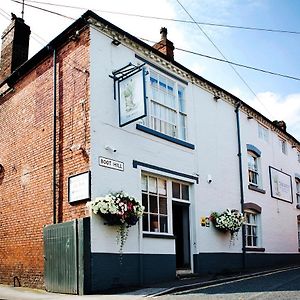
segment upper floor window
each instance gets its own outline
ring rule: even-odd
[[[267,142],[269,141],[269,132],[268,128],[267,128],[261,124],[258,124],[258,137],[263,140]]]
[[[257,155],[250,151],[248,151],[248,178],[249,184],[259,187],[260,186],[260,182],[259,165],[259,158]]]
[[[150,70],[150,88],[148,110],[148,116],[145,121],[150,128],[157,131],[175,138],[183,140],[187,140],[187,121],[186,104],[185,87],[176,81],[165,76],[153,70]]]
[[[279,137],[279,143],[281,150],[281,152],[285,154],[286,156],[287,154],[287,144],[286,140],[283,139]]]
[[[297,159],[300,164],[300,151],[298,151],[297,154]]]

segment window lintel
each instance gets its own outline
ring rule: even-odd
[[[258,157],[262,156],[261,155],[261,152],[258,148],[251,144],[247,144],[247,151],[249,151],[253,153]]]
[[[258,205],[252,202],[246,202],[248,203],[244,203],[243,208],[244,206],[244,210],[248,210],[248,209],[260,214],[262,210],[262,208]]]

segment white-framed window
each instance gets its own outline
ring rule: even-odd
[[[258,137],[263,140],[267,142],[269,141],[269,132],[268,128],[263,125],[259,123],[258,124]]]
[[[299,206],[300,204],[300,180],[298,179],[296,179],[296,201]]]
[[[162,177],[144,173],[142,173],[141,181],[142,179],[142,204],[145,208],[143,216],[143,232],[148,233],[173,234],[172,221],[172,201],[189,202],[189,184],[169,179]]]
[[[279,143],[281,151],[283,154],[287,155],[287,144],[286,140],[280,137],[279,138]]]
[[[156,177],[149,175],[142,174],[142,203],[145,208],[143,216],[143,231],[148,232],[155,232],[166,233],[170,232],[169,227],[169,222],[168,205],[169,207],[167,184],[167,180],[162,178]]]
[[[154,130],[175,138],[187,141],[187,119],[185,87],[177,81],[150,68],[149,73],[150,80],[148,98],[148,116],[143,121],[144,124]]]
[[[182,201],[186,202],[189,201],[189,185],[174,181],[172,181],[172,198],[176,201]]]
[[[246,247],[260,247],[261,245],[260,230],[260,214],[250,210],[246,210],[244,213],[245,219],[245,224],[244,222],[245,230],[245,237]]]
[[[300,151],[297,151],[297,158],[299,164],[300,162]]]
[[[259,163],[259,158],[256,154],[251,151],[249,151],[247,152],[248,156],[248,180],[249,184],[257,187],[261,186],[261,182],[259,168],[260,170]]]

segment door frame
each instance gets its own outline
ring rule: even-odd
[[[183,242],[183,246],[182,244],[183,250],[183,261],[186,254],[188,257],[189,263],[188,261],[188,266],[186,269],[188,271],[189,269],[192,273],[193,267],[192,257],[191,236],[191,224],[190,219],[191,221],[190,211],[191,203],[186,201],[180,201],[172,199],[172,217],[173,229],[173,233],[175,236],[174,227],[174,206],[181,207],[183,213],[184,209],[186,211],[187,215],[187,221],[186,219],[187,224],[186,228],[183,228],[184,226],[183,222],[182,224],[181,224],[183,232],[182,231]],[[177,255],[176,250],[176,237],[175,240],[175,255]],[[177,268],[177,261],[176,263],[176,270],[180,270],[180,268]],[[184,234],[187,234],[187,238],[185,238]],[[182,270],[186,270],[183,267]],[[183,248],[187,248],[186,250]]]

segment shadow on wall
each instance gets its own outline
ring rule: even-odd
[[[5,171],[5,170],[2,164],[0,164],[0,185],[1,185],[4,179]]]

